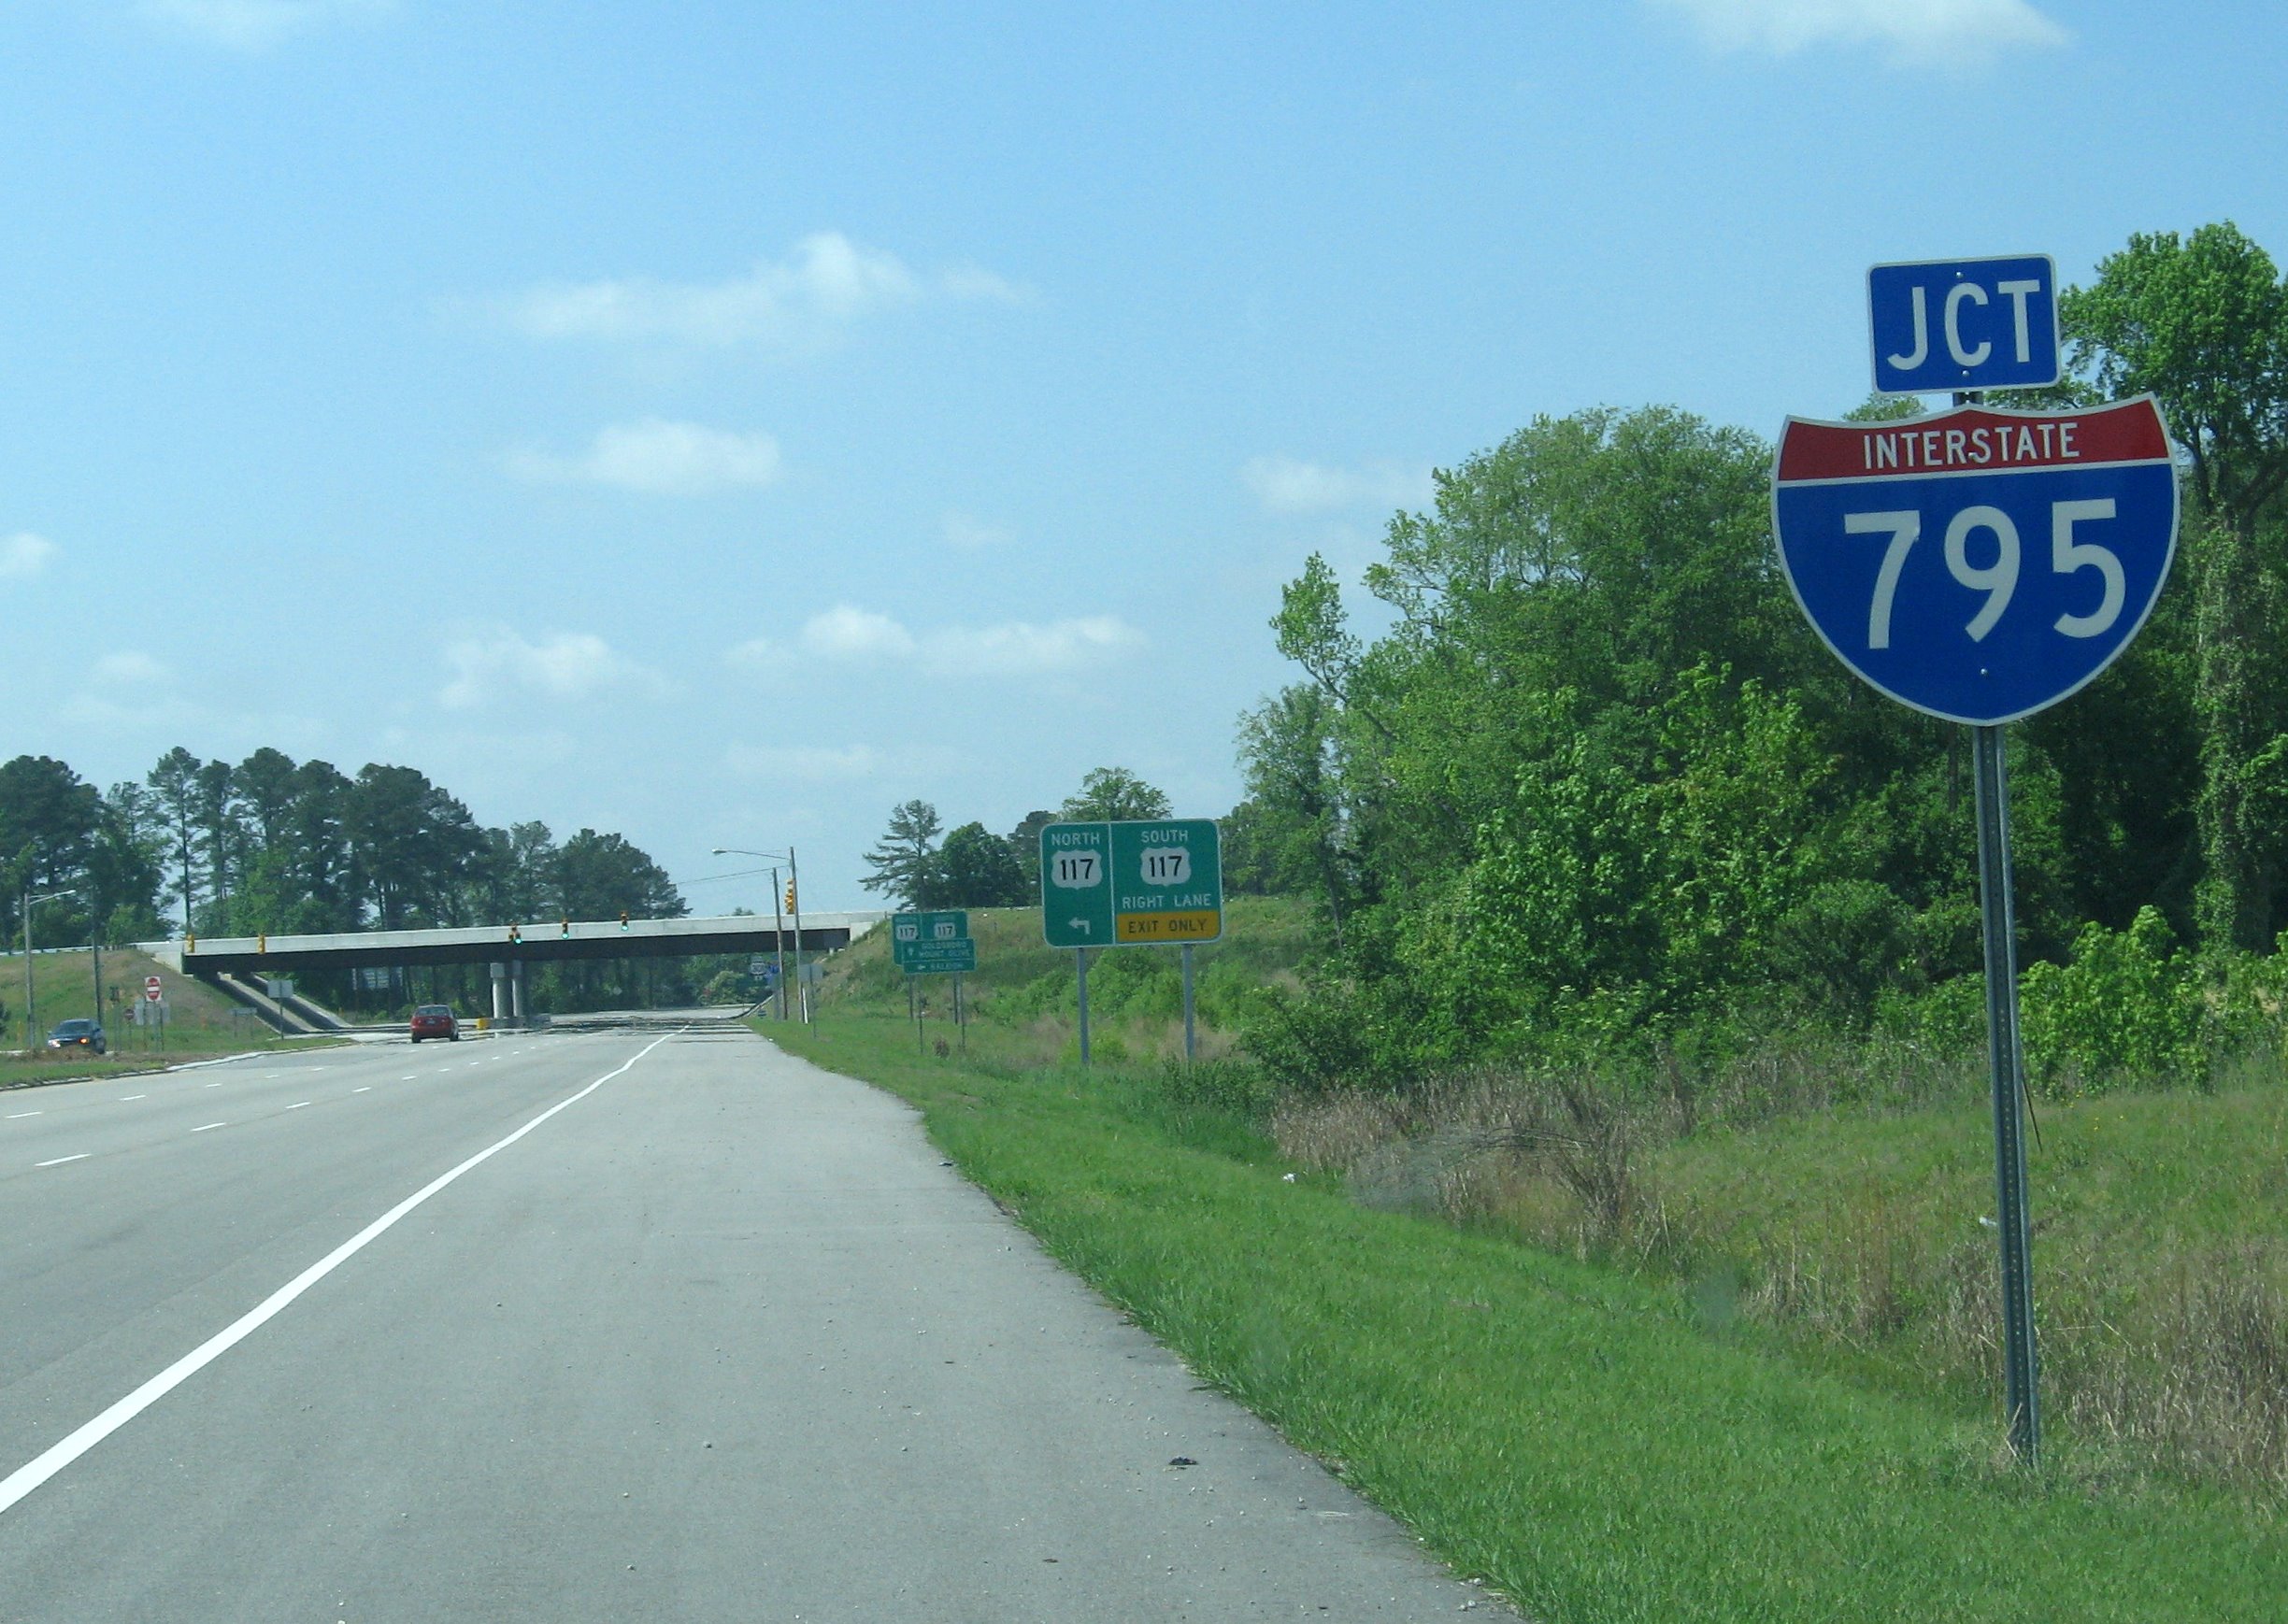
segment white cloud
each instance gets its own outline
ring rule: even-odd
[[[1095,616],[1039,623],[1017,621],[975,627],[943,627],[917,633],[888,615],[845,604],[810,619],[790,644],[758,637],[726,651],[725,663],[754,671],[779,671],[804,661],[854,665],[909,666],[934,676],[998,676],[1056,673],[1103,662],[1146,645],[1144,634],[1115,616]]]
[[[267,49],[296,34],[331,23],[379,18],[394,8],[394,0],[140,0],[137,10],[146,21],[233,50],[253,51]]]
[[[768,638],[758,637],[737,645],[726,651],[723,657],[724,663],[735,668],[760,671],[779,669],[793,659],[792,651]]]
[[[1144,645],[1143,634],[1116,617],[1097,616],[1045,623],[1011,622],[978,627],[945,627],[916,634],[888,616],[845,605],[811,619],[799,634],[798,650],[810,657],[845,662],[911,663],[932,674],[951,676],[1033,674],[1072,670]]]
[[[1012,533],[1006,528],[982,521],[962,512],[950,510],[943,515],[941,525],[943,538],[948,545],[965,550],[980,550],[1004,545],[1013,539]]]
[[[750,343],[794,346],[821,342],[861,318],[937,299],[1012,303],[1025,298],[1024,291],[988,271],[965,264],[933,276],[916,272],[893,253],[861,247],[837,231],[805,236],[783,260],[759,262],[746,274],[715,283],[681,283],[644,278],[543,285],[508,297],[498,306],[510,327],[535,339],[658,340],[713,347]]]
[[[1965,69],[1982,66],[2003,50],[2060,47],[2071,39],[2069,32],[2025,0],[1654,0],[1657,4],[1688,16],[1709,45],[1722,50],[1759,50],[1781,56],[1823,45],[1875,46],[1899,65]]]
[[[29,532],[20,532],[0,539],[0,578],[27,578],[39,575],[58,551],[55,544],[44,537]]]
[[[1240,471],[1240,478],[1266,511],[1280,514],[1323,513],[1364,505],[1419,507],[1427,505],[1434,491],[1431,471],[1376,461],[1351,469],[1307,462],[1282,456],[1268,456],[1251,459]]]
[[[914,635],[891,617],[844,604],[815,617],[806,624],[799,637],[803,652],[826,659],[851,661],[911,659],[920,649]]]
[[[871,777],[880,771],[885,762],[880,752],[864,744],[840,747],[784,747],[733,744],[725,751],[724,763],[733,774],[745,777],[818,782]]]
[[[923,664],[938,672],[1008,675],[1062,671],[1079,668],[1143,646],[1143,634],[1115,617],[1098,616],[1038,624],[1018,622],[971,629],[951,628],[930,634],[922,643]]]
[[[447,708],[468,709],[517,695],[559,701],[579,701],[619,691],[656,698],[669,691],[663,677],[610,648],[602,638],[591,634],[555,633],[536,643],[507,628],[494,628],[460,638],[446,648],[443,658],[451,677],[438,696]]]
[[[135,687],[149,686],[167,681],[172,674],[166,666],[150,655],[138,651],[127,650],[106,655],[97,660],[93,669],[93,677],[97,683],[113,687]]]
[[[780,449],[770,434],[713,429],[697,424],[654,419],[601,429],[586,451],[570,459],[529,449],[511,453],[508,467],[516,477],[537,482],[581,482],[651,494],[699,495],[734,488],[754,488],[773,482],[780,469]]]

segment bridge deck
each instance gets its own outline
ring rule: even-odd
[[[365,966],[401,966],[689,956],[734,953],[773,953],[783,940],[790,952],[797,946],[791,918],[782,933],[766,917],[733,916],[701,919],[582,921],[253,937],[207,937],[136,945],[139,950],[185,974],[280,972]],[[879,911],[805,914],[798,945],[807,953],[842,948],[889,916]]]

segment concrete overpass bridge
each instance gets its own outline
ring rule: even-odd
[[[889,917],[885,912],[806,913],[797,931],[757,917],[582,921],[247,937],[198,937],[136,945],[137,948],[173,969],[217,984],[320,971],[483,964],[492,970],[493,1018],[505,1022],[527,1019],[526,966],[536,962],[724,955],[821,954],[841,949]]]

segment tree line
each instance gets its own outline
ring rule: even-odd
[[[976,820],[946,833],[936,805],[916,797],[894,807],[884,837],[863,857],[868,872],[860,884],[910,910],[1029,905],[1038,901],[1038,844],[1040,828],[1056,820],[1114,820],[1169,817],[1171,805],[1166,794],[1123,767],[1100,767],[1085,774],[1080,787],[1054,811],[1034,810],[1005,834],[996,834]]]
[[[1579,1039],[1636,1044],[1807,1020],[1857,1032],[1981,967],[1967,731],[1905,710],[1857,682],[1821,647],[1789,597],[1769,532],[1770,444],[1759,434],[1659,406],[1545,416],[1437,477],[1430,511],[1395,514],[1364,587],[1393,617],[1380,636],[1353,632],[1335,573],[1317,556],[1285,590],[1273,632],[1301,678],[1244,717],[1238,742],[1247,794],[1226,828],[1271,889],[1312,897],[1340,947],[1303,998],[1279,1011],[1268,1044],[1303,1073],[1391,1072]],[[2092,929],[2166,941],[2212,965],[2275,951],[2288,906],[2288,292],[2266,251],[2226,222],[2190,234],[2137,235],[2060,303],[2074,376],[2064,388],[1994,403],[2066,407],[2152,391],[2180,445],[2184,509],[2175,574],[2140,639],[2102,678],[2070,701],[2009,730],[2022,947],[2028,961],[2069,961]],[[1871,400],[1854,417],[1911,416],[1914,404]]]
[[[276,748],[261,748],[240,762],[204,761],[179,746],[165,752],[144,777],[100,791],[59,759],[24,755],[0,765],[0,940],[21,937],[23,897],[60,893],[35,908],[37,941],[121,943],[182,933],[255,935],[614,917],[681,917],[689,910],[663,867],[621,835],[584,828],[561,843],[542,821],[484,827],[459,799],[414,768],[370,762],[350,776],[323,760],[298,762]]]

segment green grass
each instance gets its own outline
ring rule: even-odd
[[[112,1052],[106,1057],[68,1056],[35,1049],[29,1058],[23,1053],[23,955],[0,955],[0,997],[8,1014],[0,1036],[0,1087],[138,1070],[183,1060],[285,1046],[269,1029],[220,992],[127,948],[107,948],[102,955],[106,1006],[100,1015]],[[95,1016],[92,963],[87,952],[34,954],[36,1043],[64,1019]],[[130,1026],[124,1004],[109,998],[114,990],[138,997],[147,975],[162,975],[169,1007],[169,1020],[164,1031]],[[292,1040],[302,1047],[314,1040]]]
[[[895,1090],[921,1108],[934,1139],[1063,1261],[1188,1360],[1407,1523],[1459,1570],[1498,1585],[1535,1617],[1569,1624],[1611,1620],[2271,1620],[2288,1591],[2288,1544],[2268,1513],[2242,1499],[2142,1480],[2116,1493],[2060,1474],[2032,1480],[1999,1464],[1993,1426],[1948,1405],[1882,1391],[1695,1320],[1674,1289],[1421,1218],[1361,1209],[1328,1180],[1285,1182],[1276,1157],[1240,1123],[1205,1108],[1171,1114],[1164,1094],[1133,1075],[968,1066],[913,1053],[910,1029],[894,1016],[829,1014],[812,1031],[765,1029],[795,1052]]]
[[[2124,1440],[2136,1465],[2281,1489],[2282,1303],[2288,1303],[2288,1090],[2276,1079],[2212,1095],[2190,1091],[2116,1095],[2040,1109],[2040,1143],[2028,1148],[2034,1282],[2049,1410],[2090,1446]],[[1668,1144],[1647,1161],[1647,1198],[1677,1236],[1684,1270],[1734,1274],[1780,1325],[1798,1324],[1891,1384],[1983,1410],[1995,1388],[1992,1286],[1994,1178],[1990,1116],[1983,1103],[1965,1102],[1895,1113],[1830,1111]]]
[[[1037,907],[969,911],[979,967],[964,978],[971,1050],[1014,1064],[1039,1064],[1077,1057],[1076,954],[1044,946]],[[1201,1043],[1211,1057],[1231,1051],[1230,1030],[1241,1003],[1264,986],[1290,982],[1316,939],[1309,905],[1286,898],[1241,896],[1227,899],[1224,937],[1195,948],[1195,989]],[[1092,1033],[1100,1052],[1119,1057],[1172,1056],[1181,1048],[1180,959],[1174,948],[1117,948],[1091,955]],[[877,930],[829,960],[822,1008],[902,1018],[908,1006],[908,978],[890,960],[888,932]],[[913,977],[930,1038],[951,1015],[951,976]]]

